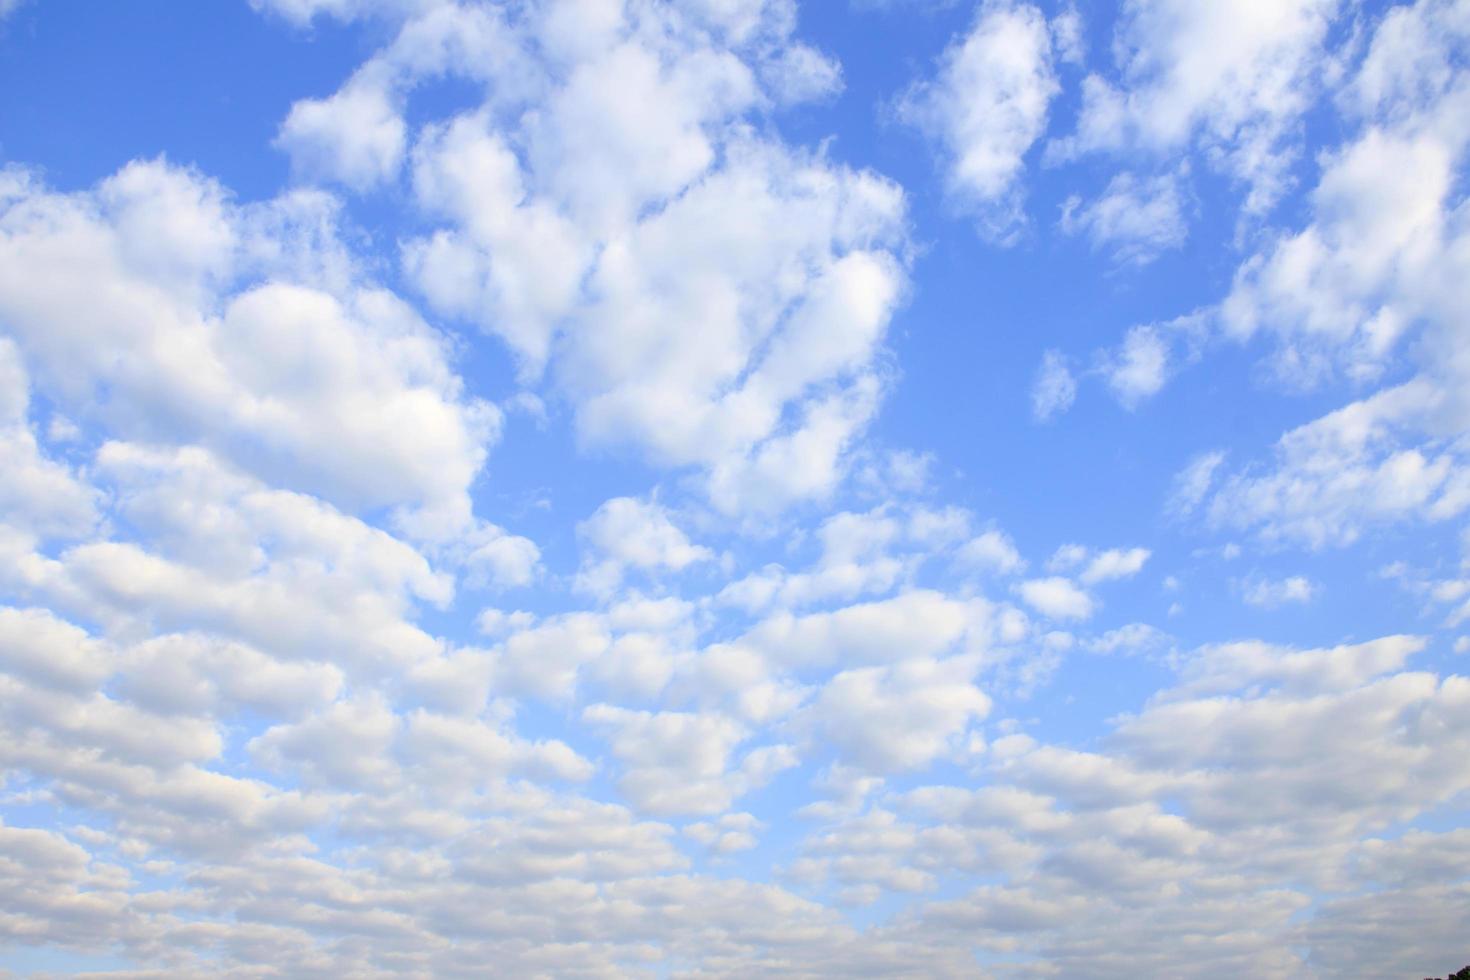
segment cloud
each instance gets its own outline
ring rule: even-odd
[[[1300,541],[1313,547],[1348,544],[1357,539],[1366,527],[1414,518],[1433,520],[1455,516],[1470,505],[1470,479],[1456,452],[1432,444],[1413,448],[1400,445],[1401,433],[1420,431],[1442,404],[1446,394],[1424,378],[1384,390],[1284,434],[1275,446],[1274,467],[1260,473],[1238,472],[1221,483],[1208,502],[1207,517],[1213,524],[1256,530],[1268,539]]]
[[[1086,234],[1095,249],[1111,249],[1115,261],[1135,265],[1146,265],[1163,252],[1181,247],[1188,235],[1179,175],[1167,174],[1144,180],[1129,172],[1114,176],[1100,197],[1086,203],[1076,195],[1064,202],[1060,226],[1067,234]]]
[[[1264,337],[1273,343],[1266,367],[1287,388],[1311,390],[1344,378],[1360,388],[1389,383],[1281,436],[1268,463],[1232,474],[1218,484],[1201,510],[1212,525],[1254,530],[1268,540],[1342,547],[1378,526],[1407,521],[1439,521],[1460,514],[1470,502],[1470,484],[1456,435],[1463,431],[1465,372],[1455,312],[1462,304],[1463,229],[1452,188],[1470,142],[1460,111],[1464,95],[1448,51],[1468,36],[1463,24],[1440,3],[1398,7],[1375,27],[1357,74],[1348,77],[1338,101],[1350,136],[1326,156],[1302,226],[1273,234],[1241,265],[1216,317],[1224,336],[1240,341]],[[1409,42],[1422,44],[1414,57],[1392,60]]]
[[[1024,219],[1020,183],[1026,153],[1045,132],[1049,104],[1059,90],[1052,66],[1051,41],[1044,15],[1030,4],[994,0],[981,4],[970,32],[953,42],[943,54],[935,77],[914,87],[899,105],[900,116],[933,138],[942,152],[946,186],[959,207],[974,214],[984,235],[1003,241],[1013,238]]]
[[[989,530],[973,538],[960,547],[956,553],[957,560],[965,565],[1001,574],[1009,574],[1022,570],[1026,565],[1009,536],[999,530]]]
[[[1038,421],[1045,422],[1067,411],[1074,402],[1076,394],[1076,382],[1064,355],[1054,350],[1048,350],[1044,354],[1031,391],[1033,417]]]
[[[389,94],[367,77],[323,100],[305,100],[294,104],[275,143],[292,157],[293,165],[302,177],[335,179],[355,190],[364,191],[394,178],[400,167],[406,146],[406,126]]]
[[[621,4],[554,5],[543,14],[426,2],[419,11],[397,10],[397,34],[327,101],[297,103],[281,138],[289,142],[297,117],[331,119],[308,132],[345,133],[326,169],[367,180],[390,175],[399,166],[393,119],[379,117],[433,77],[449,76],[484,83],[488,95],[479,107],[423,126],[409,146],[413,196],[430,229],[402,242],[403,270],[437,313],[475,323],[512,346],[525,383],[545,383],[569,402],[583,443],[641,455],[657,465],[702,472],[711,501],[724,512],[776,513],[797,501],[826,496],[843,477],[849,443],[870,421],[886,384],[879,357],[885,330],[906,286],[904,196],[895,183],[786,145],[758,122],[772,104],[822,96],[836,85],[836,66],[791,36],[795,18],[785,3],[622,8]]]
[[[1148,549],[1136,547],[1129,549],[1112,549],[1097,553],[1091,557],[1080,576],[1081,583],[1091,585],[1101,582],[1130,577],[1138,573],[1152,553]]]
[[[1292,576],[1281,580],[1273,580],[1261,578],[1248,580],[1241,585],[1243,599],[1247,604],[1264,608],[1275,608],[1289,603],[1304,604],[1313,600],[1321,591],[1321,586],[1302,576]]]
[[[1175,475],[1166,510],[1175,516],[1184,516],[1194,511],[1209,493],[1216,473],[1225,459],[1225,454],[1219,450],[1197,455],[1190,463]]]
[[[0,214],[0,310],[36,384],[79,420],[97,418],[106,392],[107,421],[114,434],[130,438],[196,440],[265,477],[328,497],[350,509],[398,506],[428,534],[457,530],[469,520],[468,489],[498,432],[501,414],[490,403],[467,397],[450,365],[446,341],[396,297],[368,282],[337,283],[318,279],[307,261],[292,266],[306,281],[290,281],[286,268],[260,267],[265,230],[278,220],[286,226],[269,247],[321,253],[336,247],[329,225],[326,242],[302,241],[321,214],[302,213],[304,201],[290,198],[244,208],[229,203],[218,184],[158,161],[132,163],[90,191],[57,195],[27,182]],[[237,287],[236,280],[266,271],[271,280]]]
[[[796,754],[786,745],[767,746],[748,751],[736,767],[730,768],[730,758],[736,746],[749,736],[749,732],[735,720],[714,715],[670,712],[640,713],[599,703],[584,710],[584,719],[611,732],[610,743],[614,755],[626,768],[618,786],[639,809],[654,814],[686,813],[709,814],[723,812],[734,799],[765,783],[776,773],[797,763]]]
[[[617,587],[628,568],[654,572],[665,570],[677,572],[692,564],[712,559],[713,554],[708,548],[691,543],[683,531],[673,524],[664,508],[655,502],[623,497],[605,501],[592,516],[578,525],[578,535],[587,545],[589,554],[578,575],[579,587],[595,593],[607,594]]]
[[[1426,975],[1462,953],[1470,836],[1444,821],[1470,790],[1470,680],[1447,670],[1466,611],[1464,286],[1465,3],[1425,0],[1319,30],[1331,4],[1242,5],[1226,14],[1165,0],[1126,0],[1114,42],[1122,77],[1084,82],[1078,136],[1048,158],[1117,164],[1070,213],[1071,230],[1131,263],[1183,242],[1191,173],[1222,173],[1246,188],[1256,221],[1292,175],[1319,182],[1280,231],[1241,223],[1230,249],[1245,257],[1223,306],[1138,326],[1092,355],[1042,354],[1033,407],[1041,421],[1071,408],[1079,377],[1098,377],[1132,407],[1217,345],[1252,342],[1270,359],[1257,381],[1314,389],[1339,411],[1312,410],[1258,460],[1249,427],[1169,419],[1170,514],[1289,551],[1342,546],[1384,524],[1408,526],[1393,574],[1423,604],[1431,634],[1378,636],[1351,615],[1332,628],[1369,639],[1293,644],[1225,634],[1193,647],[1140,619],[1200,570],[1155,565],[1178,552],[1177,522],[1126,548],[1063,543],[1050,558],[1024,555],[1016,540],[1080,533],[1022,505],[1003,529],[953,502],[958,460],[868,433],[883,399],[901,387],[888,327],[914,286],[907,192],[852,163],[846,123],[824,149],[787,141],[839,117],[843,68],[799,38],[791,0],[559,0],[510,6],[427,0],[255,0],[282,25],[366,52],[360,68],[283,113],[279,138],[299,185],[248,198],[165,160],[134,162],[94,185],[51,189],[35,171],[0,169],[0,883],[6,940],[26,957],[183,975],[478,975],[489,962],[506,975],[971,976],[985,968],[1109,977]],[[1027,197],[1061,200],[1072,188],[1027,188],[1026,165],[1072,67],[1095,57],[1074,10],[987,1],[909,100],[954,175],[950,192],[989,233],[1016,237]],[[1317,581],[1244,572],[1230,583],[1242,601],[1311,602]],[[1115,312],[1168,300],[1116,278]],[[1102,590],[1132,577],[1119,620],[1099,619]],[[1248,426],[1297,410],[1249,397]],[[1336,87],[1304,132],[1321,80]],[[849,96],[872,91],[849,65]],[[1170,619],[1181,638],[1205,620]]]
[[[954,749],[972,721],[984,719],[991,707],[990,699],[970,682],[976,666],[973,659],[960,657],[944,661],[920,659],[884,667],[871,667],[842,671],[828,682],[798,722],[812,727],[823,746],[830,746],[843,762],[869,772],[886,774],[927,765],[942,753]]]
[[[29,380],[18,349],[10,338],[0,337],[0,433],[0,467],[8,476],[0,485],[0,510],[39,535],[66,537],[80,536],[93,528],[99,518],[97,494],[64,465],[46,456],[29,422]]]
[[[1085,648],[1092,652],[1106,654],[1145,655],[1154,653],[1172,644],[1172,637],[1147,623],[1132,623],[1103,633],[1084,642]]]
[[[1105,378],[1116,396],[1125,407],[1132,409],[1145,399],[1157,393],[1163,386],[1167,378],[1169,363],[1168,348],[1154,328],[1143,326],[1131,328],[1115,358],[1104,367]]]
[[[1054,576],[1045,578],[1025,580],[1016,587],[1023,601],[1042,614],[1055,619],[1074,619],[1085,620],[1092,616],[1096,607],[1095,600],[1066,577]]]
[[[1330,22],[1339,9],[1336,0],[1257,0],[1226,10],[1202,7],[1183,0],[1132,0],[1124,4],[1113,47],[1121,85],[1092,73],[1082,84],[1082,106],[1075,134],[1058,142],[1051,152],[1062,155],[1140,150],[1157,155],[1197,146],[1212,165],[1247,186],[1246,212],[1264,213],[1290,185],[1289,165],[1294,153],[1287,139],[1299,117],[1312,105],[1330,66],[1325,44]]]

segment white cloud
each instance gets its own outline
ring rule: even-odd
[[[581,668],[600,657],[609,647],[611,639],[607,626],[599,617],[586,613],[571,613],[542,622],[510,635],[497,651],[493,671],[496,685],[509,693],[532,696],[549,701],[565,700],[573,694]]]
[[[947,660],[919,659],[884,667],[872,667],[841,671],[829,681],[798,721],[813,728],[821,745],[832,747],[843,762],[870,772],[886,774],[922,766],[956,747],[972,721],[983,719],[990,711],[991,700],[971,682],[977,666],[974,658],[958,657]]]
[[[584,710],[583,717],[592,724],[609,730],[612,753],[626,768],[618,787],[641,811],[658,814],[685,813],[711,814],[725,811],[733,800],[768,781],[774,774],[797,763],[789,746],[767,746],[748,751],[737,766],[730,767],[733,750],[751,734],[738,722],[718,715],[668,712],[638,712],[599,703]]]
[[[1120,402],[1129,409],[1136,407],[1141,401],[1157,393],[1167,380],[1169,365],[1169,349],[1155,328],[1146,326],[1135,326],[1128,331],[1121,349],[1105,365],[1103,369],[1107,382]]]
[[[683,834],[703,844],[716,854],[725,855],[753,848],[758,843],[755,832],[767,826],[748,813],[729,813],[712,822],[700,821],[686,825],[682,830]]]
[[[1096,607],[1095,600],[1067,578],[1058,576],[1027,580],[1017,585],[1017,592],[1026,603],[1044,615],[1056,619],[1075,619],[1084,620],[1092,616]]]
[[[365,14],[378,7],[392,7],[392,0],[249,0],[253,8],[268,10],[301,26],[307,25],[316,17],[325,15],[344,20],[349,20]],[[403,0],[402,6],[412,0]]]
[[[1101,582],[1130,577],[1138,573],[1152,553],[1148,549],[1136,547],[1129,549],[1112,549],[1094,554],[1079,577],[1083,584],[1092,585]]]
[[[476,322],[512,346],[527,384],[543,379],[571,403],[579,435],[587,444],[640,452],[659,465],[700,470],[715,504],[725,511],[776,512],[794,501],[827,495],[844,474],[846,449],[872,416],[885,385],[877,354],[905,283],[903,194],[890,182],[787,147],[750,121],[772,103],[819,96],[837,83],[834,64],[792,38],[794,12],[786,3],[683,5],[558,4],[538,15],[430,3],[404,21],[397,35],[333,99],[370,83],[401,97],[440,72],[487,83],[487,101],[475,111],[424,126],[412,149],[414,198],[441,227],[403,243],[404,269],[437,311]],[[348,146],[340,156],[344,167],[358,159]]]
[[[1132,623],[1103,633],[1084,642],[1084,647],[1090,651],[1103,654],[1152,655],[1172,643],[1172,637],[1147,623]]]
[[[1450,133],[1451,143],[1433,133],[1393,132],[1371,127],[1330,160],[1312,197],[1317,220],[1295,235],[1286,235],[1240,267],[1233,290],[1222,307],[1222,324],[1231,335],[1244,338],[1266,329],[1276,334],[1282,346],[1275,358],[1276,372],[1299,385],[1313,385],[1337,369],[1364,381],[1378,376],[1414,318],[1433,312],[1424,305],[1433,295],[1427,278],[1435,274],[1434,264],[1445,261],[1449,195],[1455,156],[1463,150],[1466,134]]]
[[[118,436],[199,440],[266,477],[326,496],[352,509],[397,505],[436,535],[457,530],[469,519],[468,489],[499,426],[499,412],[486,402],[468,398],[449,366],[446,342],[392,295],[362,282],[335,296],[330,283],[275,280],[232,292],[228,283],[251,272],[263,250],[256,237],[265,221],[286,220],[284,247],[323,251],[336,246],[292,242],[315,230],[291,223],[289,199],[242,210],[227,203],[220,188],[196,175],[157,162],[131,164],[93,190],[65,196],[30,186],[0,214],[0,309],[38,387],[80,419],[96,417],[105,390],[109,425]]]
[[[1242,599],[1248,604],[1264,608],[1274,608],[1290,603],[1303,604],[1312,601],[1321,591],[1321,586],[1302,576],[1292,576],[1279,580],[1256,578],[1245,581],[1241,586]]]
[[[1004,555],[984,553],[987,547],[998,547],[1008,540],[997,531],[980,536],[980,545],[955,547],[969,533],[970,515],[960,508],[931,509],[917,506],[904,514],[897,508],[886,505],[867,513],[840,512],[826,519],[814,535],[821,545],[821,556],[807,571],[791,572],[774,563],[725,586],[716,597],[718,602],[754,613],[773,608],[793,609],[835,599],[852,600],[860,596],[885,593],[908,582],[925,561],[953,549],[956,561],[981,566]]]
[[[1464,432],[1466,371],[1458,310],[1464,307],[1465,230],[1453,188],[1470,142],[1462,74],[1456,74],[1449,51],[1470,33],[1449,5],[1427,2],[1393,9],[1375,29],[1359,73],[1350,79],[1338,103],[1357,132],[1324,159],[1321,177],[1311,196],[1310,219],[1296,232],[1276,235],[1239,269],[1219,317],[1226,334],[1240,340],[1265,335],[1275,343],[1269,363],[1276,377],[1293,387],[1317,387],[1343,376],[1361,387],[1391,376],[1395,382],[1282,436],[1270,466],[1235,474],[1221,483],[1204,512],[1217,525],[1254,529],[1269,539],[1301,541],[1316,547],[1350,543],[1373,526],[1408,520],[1435,521],[1455,516],[1470,505],[1470,476],[1455,435]],[[1392,60],[1414,42],[1423,44],[1413,57]]]
[[[291,155],[293,165],[303,177],[334,179],[356,190],[365,191],[396,176],[404,156],[406,139],[405,124],[387,91],[369,76],[359,76],[352,84],[326,99],[296,102],[282,126],[276,144]]]
[[[963,564],[1004,575],[1018,572],[1024,568],[1025,563],[1008,535],[1001,531],[992,529],[972,538],[956,551],[956,559]]]
[[[642,444],[659,463],[708,467],[713,501],[724,510],[765,509],[823,493],[836,482],[840,452],[873,413],[882,385],[870,362],[896,300],[901,273],[890,255],[867,248],[899,211],[896,190],[862,174],[834,174],[817,162],[805,163],[766,148],[751,146],[733,150],[730,162],[606,252],[592,274],[587,327],[559,371],[562,384],[577,394],[579,431],[592,443]],[[791,427],[781,425],[782,406],[796,407]],[[682,328],[693,319],[705,324],[697,335]]]
[[[249,205],[192,171],[138,162],[94,188],[56,194],[18,169],[0,171],[0,748],[6,821],[0,828],[1,934],[40,956],[186,975],[461,975],[594,976],[688,971],[735,976],[970,976],[987,963],[1089,976],[1423,975],[1462,951],[1470,835],[1427,831],[1470,792],[1470,681],[1434,671],[1466,613],[1465,548],[1403,555],[1398,574],[1446,631],[1309,648],[1239,638],[1190,650],[1145,622],[1084,629],[1104,586],[1151,568],[1148,548],[1062,545],[1033,579],[1012,538],[944,499],[954,459],[858,442],[891,380],[883,338],[908,279],[902,193],[891,183],[779,142],[786,104],[832,93],[838,67],[797,40],[790,0],[557,0],[511,7],[426,0],[256,0],[290,24],[361,18],[385,45],[338,95],[293,110],[317,175],[380,191],[407,165],[409,181],[350,213],[403,203],[401,271],[439,315],[479,324],[498,341],[441,332],[372,281],[383,255],[338,232],[334,191],[304,189]],[[1388,11],[1337,105],[1369,128],[1323,159],[1323,189],[1303,209],[1317,245],[1248,232],[1228,328],[1299,353],[1300,378],[1347,375],[1356,402],[1285,436],[1268,462],[1231,471],[1222,452],[1194,456],[1176,482],[1173,510],[1290,546],[1341,543],[1383,521],[1464,521],[1464,235],[1452,176],[1462,170],[1464,2],[1429,1]],[[1304,78],[1287,37],[1276,69],[1241,54],[1252,20],[1198,65],[1150,39],[1226,16],[1141,0],[1126,5],[1120,49],[1181,87],[1188,124],[1153,149],[1172,155],[1186,142],[1264,193],[1279,161],[1244,160],[1242,147],[1275,148],[1293,107],[1262,107],[1263,72]],[[1024,86],[1086,55],[1071,7],[1046,24],[1030,7],[988,2],[949,67]],[[462,355],[476,385],[504,383],[543,442],[637,457],[590,464],[589,480],[633,480],[574,530],[541,483],[569,472],[513,443],[514,458],[479,482],[501,415],[456,371]],[[1178,322],[1143,328],[1081,370],[1054,352],[1039,418],[1067,409],[1079,373],[1112,375],[1121,395],[1143,399],[1194,353]],[[1060,690],[1066,738],[1024,698],[1082,653],[1107,654],[1104,710]],[[1252,576],[1234,580],[1239,596],[1291,602],[1321,587]],[[1018,138],[989,146],[1016,163],[996,202],[1019,202],[1026,147]],[[973,59],[1012,29],[1023,42],[1006,72]],[[1144,65],[1117,97],[1139,120],[1154,77]],[[1372,193],[1377,163],[1434,186]],[[490,507],[528,515],[540,545],[488,521]],[[473,588],[539,587],[488,610]],[[360,128],[345,128],[364,79],[378,86]],[[432,119],[445,92],[477,100],[458,117]],[[574,589],[603,576],[589,611]]]
[[[1054,48],[1059,61],[1068,64],[1082,65],[1086,61],[1087,45],[1085,36],[1086,26],[1079,12],[1075,6],[1068,5],[1051,19],[1050,26]]]
[[[1216,472],[1224,461],[1226,455],[1219,450],[1200,454],[1175,476],[1166,510],[1173,515],[1182,516],[1192,513],[1207,496],[1213,483]]]
[[[42,609],[17,609],[0,607],[0,663],[5,671],[39,685],[58,688],[80,694],[98,690],[105,679],[112,673],[114,653],[80,629]]]
[[[413,188],[425,209],[459,222],[460,228],[439,230],[430,237],[410,240],[404,247],[403,260],[405,269],[435,309],[481,323],[494,331],[527,361],[528,371],[539,370],[548,357],[556,322],[572,309],[588,260],[588,246],[572,223],[550,203],[527,199],[526,181],[517,158],[483,115],[466,115],[446,124],[430,126],[420,134],[414,149]]]
[[[843,87],[841,68],[838,62],[807,46],[796,43],[761,65],[761,78],[780,101],[787,104],[822,100],[837,95]]]
[[[1357,539],[1365,527],[1415,517],[1432,520],[1452,517],[1470,506],[1470,476],[1456,455],[1431,443],[1421,448],[1402,448],[1399,433],[1422,430],[1443,403],[1446,394],[1422,378],[1380,392],[1284,434],[1275,445],[1275,467],[1259,474],[1240,472],[1224,480],[1206,505],[1208,520],[1218,525],[1255,529],[1269,539],[1297,540],[1314,547],[1348,544]]]
[[[904,118],[933,137],[942,150],[947,187],[958,204],[975,215],[984,234],[1004,241],[1023,223],[1021,180],[1025,154],[1045,132],[1049,105],[1059,89],[1052,67],[1051,40],[1045,18],[1035,6],[1004,0],[988,0],[980,5],[973,27],[944,52],[935,78],[910,91],[899,109]]]
[[[498,587],[524,586],[533,582],[540,568],[540,549],[530,539],[510,534],[496,526],[481,522],[463,541],[470,548],[460,561],[467,573],[467,583],[473,585],[483,583]]]
[[[739,645],[759,650],[776,662],[795,667],[819,667],[840,663],[883,664],[906,658],[934,657],[961,644],[979,647],[1007,629],[1004,613],[986,600],[954,598],[933,590],[913,590],[879,601],[857,603],[839,609],[796,616],[782,612],[764,619],[738,640]]]
[[[620,497],[605,501],[592,516],[578,525],[577,532],[590,551],[578,575],[579,587],[601,594],[609,593],[620,584],[626,569],[633,568],[648,571],[680,571],[692,564],[712,559],[713,554],[708,548],[694,544],[669,518],[667,511],[656,502]]]
[[[1138,573],[1151,554],[1151,550],[1140,547],[1095,551],[1079,544],[1071,543],[1060,546],[1046,564],[1047,571],[1064,572],[1081,569],[1078,579],[1085,585],[1094,585],[1101,582],[1130,577]]]
[[[149,710],[162,714],[172,713],[228,716],[251,710],[265,717],[297,719],[310,709],[330,703],[345,683],[342,670],[328,663],[289,663],[274,659],[249,646],[201,634],[175,634],[151,638],[126,650],[119,665],[118,688],[132,701]]]
[[[1047,570],[1055,572],[1071,570],[1081,566],[1087,560],[1090,550],[1085,546],[1074,543],[1067,543],[1058,547],[1046,564]]]
[[[7,476],[0,484],[0,512],[7,520],[44,536],[74,537],[90,531],[99,519],[97,494],[66,466],[46,457],[29,423],[29,381],[17,347],[8,337],[0,337],[0,468]]]
[[[1131,173],[1122,173],[1114,177],[1099,197],[1084,204],[1080,197],[1074,196],[1064,202],[1060,226],[1067,234],[1085,234],[1096,249],[1109,248],[1117,261],[1137,265],[1147,264],[1163,252],[1181,247],[1188,235],[1179,175],[1165,174],[1144,180]]]
[[[1076,382],[1064,355],[1055,350],[1047,350],[1044,354],[1033,385],[1031,395],[1033,415],[1038,421],[1044,422],[1068,410],[1074,401],[1076,394]]]
[[[1123,82],[1117,86],[1094,73],[1085,80],[1077,132],[1054,148],[1062,154],[1139,149],[1161,155],[1197,145],[1214,166],[1247,185],[1246,211],[1260,214],[1272,206],[1289,185],[1289,166],[1294,154],[1285,139],[1301,115],[1314,102],[1329,64],[1324,44],[1329,24],[1339,8],[1337,0],[1253,0],[1227,8],[1195,4],[1185,0],[1131,0],[1124,4],[1113,48]]]

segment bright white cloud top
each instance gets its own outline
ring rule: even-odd
[[[797,5],[796,0],[248,0],[169,7],[0,0],[0,970],[5,976],[228,977],[1428,977],[1470,964],[1470,1],[865,2]]]

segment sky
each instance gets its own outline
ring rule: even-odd
[[[216,0],[0,0],[0,977],[1429,977],[1470,964],[1470,0],[1098,0]]]

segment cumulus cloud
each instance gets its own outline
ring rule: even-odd
[[[405,152],[406,126],[389,94],[366,77],[326,99],[297,102],[282,125],[276,144],[291,155],[293,164],[302,176],[333,179],[361,192],[396,176]]]
[[[1463,79],[1450,54],[1470,36],[1454,5],[1428,2],[1397,8],[1377,25],[1357,74],[1350,78],[1339,101],[1352,135],[1325,158],[1305,224],[1274,236],[1239,269],[1218,317],[1226,335],[1241,340],[1265,336],[1274,342],[1268,364],[1276,378],[1292,388],[1317,388],[1339,377],[1370,386],[1397,372],[1392,382],[1282,436],[1269,466],[1233,474],[1215,489],[1206,514],[1215,524],[1254,529],[1269,539],[1302,541],[1317,546],[1349,544],[1373,526],[1408,520],[1434,521],[1456,516],[1470,503],[1470,489],[1458,436],[1464,432],[1464,366],[1456,311],[1462,304],[1463,231],[1452,186],[1470,140],[1463,123]],[[1415,57],[1398,58],[1415,42]]]
[[[954,658],[944,661],[922,659],[889,666],[842,671],[828,682],[801,720],[818,731],[822,744],[833,747],[842,761],[863,770],[881,774],[916,768],[955,748],[973,720],[983,719],[990,709],[990,699],[970,681],[977,666],[972,658]]]
[[[1048,350],[1044,354],[1032,387],[1031,396],[1033,416],[1037,421],[1045,422],[1069,409],[1075,400],[1076,392],[1076,381],[1064,355],[1057,350]]]
[[[1162,389],[1167,380],[1170,367],[1170,347],[1155,327],[1139,326],[1130,329],[1118,351],[1104,362],[1102,370],[1108,384],[1123,407],[1132,409]]]
[[[1120,84],[1093,73],[1084,80],[1077,132],[1058,142],[1052,151],[1063,155],[1136,149],[1162,155],[1196,145],[1213,165],[1247,186],[1245,210],[1256,213],[1269,209],[1287,188],[1293,151],[1286,137],[1316,97],[1331,65],[1325,39],[1338,7],[1337,0],[1259,0],[1226,10],[1199,6],[1183,0],[1132,0],[1124,5],[1113,48],[1121,78]]]
[[[1025,563],[1011,539],[1003,531],[991,529],[971,539],[959,548],[956,554],[959,561],[966,565],[1001,574],[1014,573],[1024,568]]]
[[[1002,241],[1012,238],[1023,221],[1021,180],[1026,154],[1045,132],[1050,103],[1059,90],[1052,64],[1052,44],[1046,20],[1036,6],[1004,0],[982,2],[969,32],[955,40],[942,56],[935,77],[910,91],[899,107],[901,116],[930,136],[940,149],[947,187],[959,207],[974,214],[983,233]]]
[[[626,569],[679,571],[694,563],[708,560],[714,556],[708,548],[693,544],[671,520],[664,508],[654,502],[623,497],[605,501],[592,516],[578,525],[578,534],[586,543],[590,554],[577,578],[581,587],[593,592],[608,593],[620,583]]]
[[[787,146],[753,122],[773,104],[819,97],[837,85],[837,69],[825,56],[793,39],[793,15],[787,3],[629,7],[619,4],[551,5],[543,15],[430,3],[400,20],[397,35],[327,101],[298,103],[282,132],[283,143],[318,132],[343,133],[331,165],[347,175],[387,176],[399,166],[395,122],[381,113],[431,78],[448,75],[487,84],[487,99],[479,108],[424,126],[408,150],[414,199],[435,228],[403,241],[403,268],[436,312],[476,323],[512,346],[526,382],[543,380],[571,402],[580,437],[588,444],[641,453],[656,464],[702,471],[711,501],[724,511],[770,512],[830,492],[843,475],[848,444],[870,421],[885,387],[878,352],[905,284],[903,193],[890,181]]]
[[[763,746],[746,752],[737,766],[730,766],[733,750],[750,735],[738,721],[716,715],[672,712],[636,712],[599,703],[584,710],[584,719],[610,731],[610,749],[626,769],[618,786],[640,810],[656,814],[683,813],[721,813],[736,798],[768,781],[773,775],[797,763],[795,752],[786,745]]]
[[[1111,549],[1094,554],[1089,560],[1079,577],[1083,584],[1090,585],[1105,581],[1130,577],[1138,573],[1152,553],[1148,549],[1136,547],[1129,549]]]
[[[1302,576],[1292,576],[1279,580],[1260,578],[1249,579],[1241,584],[1241,597],[1248,604],[1265,608],[1273,608],[1292,603],[1300,604],[1312,601],[1321,591],[1321,586]]]
[[[1327,64],[1324,1],[1203,10],[1169,0],[1127,0],[1112,49],[1122,75],[1083,82],[1078,129],[1049,159],[1123,160],[1063,222],[1126,264],[1181,244],[1192,191],[1159,161],[1186,148],[1242,186],[1260,216],[1294,175],[1318,182],[1283,231],[1242,225],[1231,247],[1247,257],[1218,309],[1138,326],[1092,355],[1043,354],[1032,406],[1039,421],[1069,410],[1085,377],[1135,407],[1219,341],[1257,344],[1271,369],[1252,379],[1350,403],[1296,426],[1259,460],[1231,416],[1206,431],[1170,419],[1168,472],[1141,471],[1136,489],[1177,519],[1125,548],[1065,543],[1048,558],[1017,546],[1041,533],[1087,534],[1031,504],[994,455],[1005,532],[947,494],[962,461],[863,437],[898,376],[884,343],[910,286],[906,194],[889,180],[783,137],[821,123],[845,69],[801,39],[791,0],[559,0],[506,6],[430,0],[253,0],[304,44],[331,19],[367,53],[359,69],[284,111],[277,137],[298,183],[281,195],[242,199],[201,173],[155,159],[61,191],[22,168],[0,169],[0,763],[0,935],[29,958],[104,957],[125,973],[478,976],[489,962],[508,975],[969,976],[989,964],[1090,976],[1416,976],[1440,971],[1462,952],[1470,837],[1444,820],[1470,789],[1470,681],[1450,671],[1467,617],[1464,330],[1465,3],[1429,0],[1361,14],[1362,31]],[[1064,80],[1101,65],[1076,10],[987,0],[901,109],[938,144],[952,197],[993,237],[1016,237],[1028,192],[1025,170]],[[1295,548],[1344,547],[1380,524],[1426,525],[1428,544],[1390,567],[1424,612],[1428,636],[1379,635],[1354,614],[1333,629],[1371,639],[1300,645],[1226,635],[1191,648],[1198,621],[1144,622],[1188,582],[1191,613],[1211,598],[1179,547],[1180,517],[1271,544],[1284,570]],[[1313,174],[1292,134],[1328,78],[1345,137]],[[1230,580],[1238,600],[1276,607],[1315,600],[1316,580],[1255,571]]]
[[[349,508],[400,507],[433,531],[458,530],[469,518],[468,486],[480,468],[501,421],[495,406],[466,396],[450,365],[446,341],[394,296],[369,282],[325,283],[304,263],[293,268],[305,281],[276,278],[250,286],[236,281],[261,272],[286,275],[286,269],[259,269],[263,225],[286,222],[284,248],[332,248],[300,240],[312,230],[291,198],[247,209],[233,206],[217,183],[157,161],[131,164],[90,191],[58,195],[26,180],[20,197],[5,197],[0,219],[0,310],[36,384],[78,418],[96,418],[104,391],[110,431],[131,438],[199,440],[262,475],[327,497]]]
[[[1061,227],[1066,233],[1086,235],[1096,249],[1110,249],[1116,261],[1137,265],[1147,264],[1163,252],[1180,247],[1188,234],[1184,213],[1185,206],[1177,175],[1167,174],[1145,180],[1125,172],[1113,178],[1098,198],[1085,202],[1077,195],[1063,203]]]
[[[1096,601],[1069,579],[1057,575],[1044,578],[1026,580],[1017,586],[1017,591],[1023,601],[1042,614],[1055,619],[1073,619],[1084,620],[1091,617],[1096,607]]]

